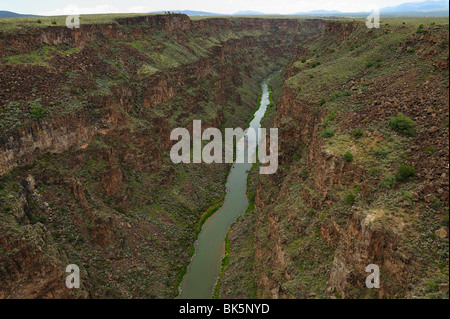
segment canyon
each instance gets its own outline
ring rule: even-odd
[[[280,128],[280,168],[275,175],[258,175],[258,164],[251,170],[248,182],[249,209],[228,231],[226,255],[215,292],[218,298],[355,298],[448,297],[448,23],[434,23],[418,29],[415,22],[395,20],[379,29],[367,29],[363,22],[351,20],[231,18],[191,19],[182,13],[116,19],[113,23],[81,24],[80,30],[57,26],[0,32],[0,282],[0,298],[176,298],[202,224],[222,205],[230,165],[197,163],[180,165],[170,162],[171,130],[183,126],[192,132],[192,121],[201,119],[204,127],[226,128],[245,127],[258,105],[262,81],[275,70],[284,69],[270,83],[273,99],[263,126]],[[415,121],[415,136],[409,136],[393,131],[388,122],[400,112]],[[81,289],[69,290],[65,287],[65,267],[71,263],[81,266]],[[370,290],[364,287],[367,264],[381,266],[381,290]],[[385,181],[403,164],[415,167],[416,177],[387,187]],[[351,152],[355,160],[347,161],[344,152]],[[363,131],[358,139],[351,134],[356,129]]]

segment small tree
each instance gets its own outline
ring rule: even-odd
[[[411,178],[416,176],[416,172],[414,168],[411,166],[405,165],[401,165],[396,176],[398,181],[405,182],[406,182]]]
[[[353,206],[355,202],[355,195],[351,193],[350,193],[346,196],[345,201],[345,202],[351,206]]]
[[[324,138],[329,138],[333,137],[335,133],[334,130],[330,129],[324,129],[326,130],[322,131],[321,136]]]
[[[394,188],[396,186],[397,182],[396,177],[393,175],[387,175],[382,183],[383,186],[387,188]]]
[[[353,154],[352,154],[349,152],[348,152],[344,154],[344,157],[346,161],[351,162],[352,162],[354,158]]]
[[[356,129],[352,131],[352,134],[355,138],[359,138],[363,137],[364,133],[361,129]]]
[[[401,113],[399,113],[396,117],[392,117],[390,120],[390,125],[393,130],[401,134],[409,136],[413,136],[414,134],[414,130],[415,122]]]

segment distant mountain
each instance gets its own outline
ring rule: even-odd
[[[298,12],[291,15],[297,15],[314,16],[330,16],[343,15],[344,13],[334,10],[312,10],[314,11],[304,12]]]
[[[36,17],[36,15],[24,14],[19,14],[14,12],[8,11],[0,11],[0,18],[4,18],[19,17]]]
[[[449,4],[448,0],[443,0],[433,1],[427,0],[429,1],[410,3],[406,3],[396,6],[388,7],[380,9],[380,13],[385,16],[411,16],[415,17],[426,16],[432,16],[436,17],[441,16],[449,16]],[[356,17],[367,16],[370,12],[355,12],[349,13],[337,11],[317,10],[312,11],[295,13],[294,15],[321,16],[351,16]]]
[[[185,14],[189,16],[219,16],[224,14],[222,14],[214,13],[202,11],[188,10],[174,10],[169,12],[173,13],[184,14]],[[153,13],[164,13],[168,11],[156,11],[154,12],[150,12]]]
[[[266,13],[260,12],[258,11],[247,10],[243,11],[239,11],[233,14],[234,15],[266,15]]]
[[[312,10],[314,11],[310,11],[306,13],[313,14],[330,14],[341,13],[340,11],[332,10]]]
[[[440,0],[438,1],[427,1],[415,3],[405,3],[397,6],[387,7],[380,10],[383,12],[415,12],[413,11],[427,12],[442,11],[449,8],[449,4],[448,0]]]

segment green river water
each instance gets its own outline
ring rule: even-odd
[[[248,200],[246,194],[247,181],[248,173],[253,164],[246,160],[245,163],[235,163],[231,169],[227,183],[227,191],[223,206],[212,216],[205,223],[201,231],[195,244],[195,253],[180,286],[180,291],[179,298],[184,299],[211,299],[218,275],[221,269],[221,264],[224,254],[225,239],[229,226],[248,208]],[[256,130],[261,127],[260,123],[266,112],[267,108],[270,103],[269,96],[268,83],[271,78],[271,76],[262,83],[262,94],[260,106],[256,112],[250,126]],[[246,149],[246,152],[254,153],[255,149]],[[238,149],[244,144],[238,143]]]

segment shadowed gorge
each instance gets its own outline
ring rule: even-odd
[[[121,19],[111,24],[82,25],[77,31],[62,27],[48,27],[15,34],[6,32],[0,35],[2,80],[0,90],[2,104],[0,169],[1,175],[1,236],[0,273],[2,278],[1,297],[72,297],[64,284],[65,266],[73,263],[82,265],[83,286],[73,297],[126,297],[168,298],[174,296],[184,269],[192,253],[194,239],[203,213],[220,204],[224,196],[228,165],[173,165],[169,159],[171,129],[178,127],[192,128],[192,119],[201,119],[206,127],[244,127],[256,108],[262,80],[271,72],[283,66],[294,54],[298,43],[323,31],[326,22],[321,20],[220,19],[192,21],[185,15],[166,15]]]
[[[268,84],[271,97],[262,126],[279,128],[279,169],[275,175],[258,175],[259,165],[253,165],[247,181],[248,210],[230,227],[225,242],[225,255],[214,292],[216,298],[448,298],[448,248],[449,163],[448,84],[449,43],[447,19],[386,19],[380,29],[368,29],[363,22],[352,20],[244,18],[191,19],[183,14],[119,17],[113,22],[82,24],[80,30],[57,26],[10,28],[0,32],[0,298],[174,298],[188,268],[201,227],[223,205],[231,164],[172,164],[170,132],[180,126],[192,132],[192,120],[202,120],[203,128],[246,128],[260,104],[262,82],[279,69]],[[65,285],[65,269],[68,264],[81,265],[82,288],[69,291]],[[369,290],[365,287],[366,265],[377,264],[381,271],[382,289]]]
[[[274,103],[265,125],[280,128],[280,168],[275,175],[259,176],[252,171],[248,197],[253,200],[251,208],[229,231],[227,242],[229,252],[216,295],[221,298],[349,298],[448,298],[448,215],[449,189],[448,60],[448,23],[438,26],[430,20],[413,23],[397,20],[388,20],[381,29],[367,29],[363,23],[329,24],[322,35],[301,45],[295,62],[285,69],[282,76],[274,83]],[[380,289],[366,289],[367,267],[370,263],[380,267]]]

